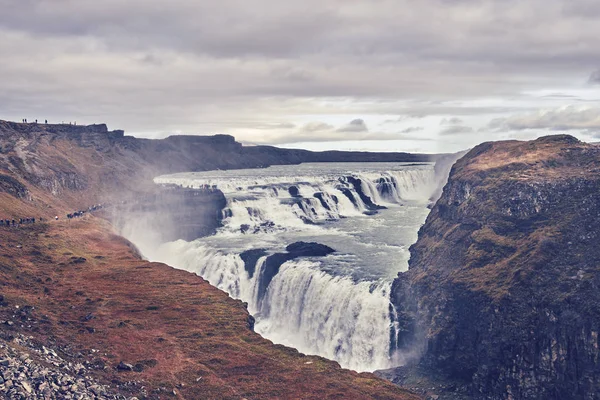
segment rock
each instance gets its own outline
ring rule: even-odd
[[[248,315],[247,320],[247,325],[246,323],[247,328],[253,331],[255,326],[255,319],[252,315]]]
[[[117,365],[116,369],[120,371],[131,371],[133,370],[133,366],[130,364],[129,364],[122,361]]]
[[[32,389],[30,385],[27,381],[23,381],[20,383],[23,388],[28,392],[26,393],[31,393],[32,391]]]
[[[290,186],[288,190],[290,196],[295,197],[295,198],[302,197],[300,194],[299,188],[296,186]]]
[[[133,371],[136,372],[143,372],[145,367],[144,366],[142,363],[136,363],[133,367]]]
[[[245,269],[248,273],[250,278],[252,278],[255,272],[256,264],[261,257],[267,255],[266,249],[252,249],[244,252],[240,254],[240,257],[244,263]]]
[[[325,245],[313,242],[303,242],[299,241],[301,242],[296,242],[289,245],[285,248],[288,252],[296,257],[304,256],[305,257],[310,256],[314,257],[325,256],[336,251],[335,250]]]
[[[394,349],[401,353],[422,355],[413,368],[433,377],[442,376],[446,383],[465,390],[471,399],[593,399],[600,391],[598,376],[600,317],[600,169],[600,147],[583,143],[571,137],[555,136],[527,142],[512,141],[487,143],[477,146],[455,164],[443,192],[419,232],[418,240],[410,249],[409,271],[400,275],[392,285],[393,320],[397,328],[391,335]]]
[[[94,318],[95,318],[93,314],[91,313],[90,313],[80,319],[83,321],[89,321]]]

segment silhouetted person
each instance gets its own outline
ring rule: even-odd
[[[37,118],[35,121],[36,125],[38,122]]]

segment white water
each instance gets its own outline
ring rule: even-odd
[[[189,188],[216,184],[228,199],[222,227],[216,235],[191,242],[179,241],[157,245],[148,240],[148,231],[127,225],[125,234],[137,245],[145,256],[198,274],[233,297],[248,302],[249,311],[256,317],[255,331],[273,341],[293,347],[304,353],[320,355],[338,362],[344,367],[360,371],[369,371],[391,367],[389,296],[391,282],[397,272],[407,270],[408,248],[416,239],[417,230],[428,214],[427,201],[435,190],[436,179],[431,165],[409,165],[385,163],[367,164],[306,164],[299,166],[272,167],[262,170],[219,171],[181,174],[156,178],[157,183],[175,183]],[[337,252],[326,257],[300,258],[284,263],[261,296],[258,289],[266,257],[259,258],[252,278],[239,255],[249,249],[266,249],[269,253],[284,252],[285,246],[298,241],[318,242],[334,248]],[[388,207],[374,215],[363,215],[369,208],[369,199],[374,203]],[[296,186],[301,197],[292,197],[288,189]]]

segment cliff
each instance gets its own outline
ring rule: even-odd
[[[244,305],[195,275],[163,264],[145,262],[131,243],[114,234],[107,217],[126,212],[143,219],[159,211],[183,229],[164,231],[170,239],[215,228],[189,219],[191,210],[212,220],[223,197],[218,191],[198,191],[159,189],[150,180],[158,173],[225,167],[265,166],[260,158],[245,160],[242,146],[229,136],[203,137],[173,137],[157,141],[135,139],[101,125],[85,127],[9,123],[0,121],[0,219],[37,218],[35,223],[0,228],[0,398],[29,398],[53,394],[56,398],[227,399],[297,398],[418,399],[415,395],[374,376],[341,369],[337,363],[319,357],[307,356],[266,340],[253,331],[253,320]],[[106,207],[77,219],[65,219],[65,215],[102,202]],[[285,162],[299,161],[278,156],[273,158]],[[166,225],[164,215],[154,221]]]
[[[399,329],[391,335],[400,355],[410,358],[417,353],[419,361],[397,371],[397,380],[406,382],[406,377],[415,373],[443,383],[448,392],[462,393],[466,398],[497,399],[598,399],[600,395],[600,247],[600,148],[567,136],[550,136],[527,142],[514,141],[487,143],[477,146],[455,164],[442,194],[419,232],[418,241],[412,246],[409,270],[395,280],[392,291]]]
[[[66,141],[80,149],[92,149],[104,156],[117,157],[128,157],[146,164],[150,171],[149,175],[217,169],[232,169],[265,167],[271,165],[297,164],[304,162],[361,162],[370,161],[415,162],[429,161],[432,156],[423,154],[397,153],[342,152],[335,151],[313,152],[305,150],[285,149],[268,146],[243,146],[230,135],[198,136],[170,136],[164,139],[141,139],[125,135],[122,130],[109,131],[105,124],[83,126],[63,125],[27,124],[17,123],[0,120],[0,153],[5,153],[22,148],[21,139],[27,140],[28,150],[35,151],[41,143],[49,143]]]

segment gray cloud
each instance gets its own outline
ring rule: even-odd
[[[296,125],[292,123],[282,122],[284,123],[277,123],[261,124],[254,127],[254,129],[271,130],[287,130],[296,128]]]
[[[329,131],[334,129],[334,126],[331,125],[326,123],[320,122],[310,122],[302,127],[302,131],[307,132],[318,132]]]
[[[490,123],[488,128],[499,131],[538,129],[543,129],[555,131],[583,130],[592,131],[596,131],[600,130],[600,108],[580,108],[572,106],[562,108],[553,110],[544,110],[533,113],[517,115],[506,118],[493,119]]]
[[[245,136],[241,140],[246,143],[259,144],[288,144],[312,142],[336,142],[359,141],[385,141],[389,140],[398,141],[428,141],[432,139],[418,136],[410,134],[423,131],[424,127],[410,127],[397,132],[370,132],[367,128],[366,123],[361,119],[354,119],[349,123],[337,128],[329,124],[317,121],[311,122],[295,129],[291,131],[272,129],[274,130],[265,131],[260,137],[253,140]]]
[[[400,131],[400,133],[405,134],[419,132],[424,130],[424,128],[422,127],[409,127]]]
[[[595,71],[590,75],[589,81],[590,84],[600,84],[600,69]]]
[[[368,129],[364,120],[360,119],[354,119],[344,126],[339,128],[337,131],[340,132],[350,132],[348,133],[357,132],[368,132]]]
[[[452,117],[450,118],[445,118],[441,120],[440,125],[460,125],[464,123],[465,122],[461,119],[457,117]]]
[[[440,131],[439,134],[443,136],[453,135],[464,134],[469,134],[474,132],[474,129],[471,127],[460,125],[454,125],[446,128]]]

